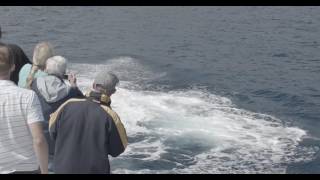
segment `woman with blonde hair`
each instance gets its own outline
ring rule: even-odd
[[[33,58],[33,64],[25,64],[22,68],[19,73],[19,80],[18,85],[21,87],[30,89],[33,81],[36,77],[46,76],[48,74],[44,72],[44,71],[47,59],[54,56],[53,49],[50,43],[46,42],[41,42],[36,45],[34,49]]]

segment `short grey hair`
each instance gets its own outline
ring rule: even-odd
[[[50,58],[49,58],[46,63],[46,72],[51,75],[55,75],[61,77],[66,73],[67,67],[67,59],[61,56],[54,56]]]

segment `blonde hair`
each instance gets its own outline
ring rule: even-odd
[[[39,43],[35,46],[33,56],[33,64],[30,72],[27,78],[27,80],[26,87],[30,89],[35,75],[39,69],[43,69],[45,67],[47,59],[54,56],[53,49],[50,43],[46,42],[42,42],[40,43]]]

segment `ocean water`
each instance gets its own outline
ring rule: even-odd
[[[69,59],[69,71],[77,74],[79,86],[84,91],[89,88],[97,71],[104,70],[112,71],[119,76],[121,82],[113,99],[112,107],[118,112],[126,128],[129,138],[129,145],[125,153],[116,158],[110,158],[112,173],[207,173],[211,174],[222,173],[232,174],[237,173],[320,173],[320,135],[319,131],[320,103],[320,7],[0,7],[0,23],[4,32],[2,41],[20,44],[31,59],[33,48],[38,41],[50,41],[54,46],[57,53]]]

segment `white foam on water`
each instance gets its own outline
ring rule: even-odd
[[[129,135],[133,136],[138,133],[145,133],[147,139],[148,135],[152,137],[156,136],[160,142],[162,147],[160,152],[164,153],[166,149],[177,148],[181,145],[191,145],[200,143],[211,148],[207,151],[202,152],[194,157],[197,163],[188,167],[181,169],[173,169],[174,172],[181,173],[284,173],[288,163],[295,162],[298,158],[296,155],[298,151],[297,147],[299,142],[306,135],[305,131],[296,127],[285,127],[280,120],[274,117],[267,115],[255,113],[237,108],[226,98],[191,90],[183,92],[175,91],[167,93],[158,92],[142,91],[137,92],[126,89],[119,89],[118,93],[114,97],[114,109],[120,114],[126,125]],[[303,152],[299,158],[304,158],[300,160],[310,160],[313,154],[312,149],[303,149]],[[152,143],[148,144],[143,141],[141,142],[133,143],[132,146],[138,146],[143,142],[144,148],[153,147]],[[177,147],[170,147],[165,142],[169,139],[176,142]],[[155,156],[150,155],[150,157],[161,159],[159,153]],[[127,155],[141,152],[139,151],[133,152],[129,150]]]
[[[298,127],[288,127],[280,120],[270,115],[260,114],[237,108],[228,98],[218,96],[202,90],[193,89],[189,90],[164,92],[158,91],[134,90],[135,81],[125,81],[121,81],[120,86],[112,97],[112,107],[120,116],[126,128],[130,143],[126,151],[120,156],[111,160],[112,172],[117,173],[285,173],[287,165],[292,162],[307,161],[312,159],[315,153],[313,148],[301,148],[297,145],[307,133]],[[133,74],[130,68],[141,72],[133,79],[152,77],[151,71],[147,70],[132,59],[123,59],[119,58],[103,65],[73,64],[71,69],[81,74],[78,79],[79,85],[83,90],[90,86],[94,76],[99,68],[111,68],[123,76],[129,76]],[[139,166],[134,162],[145,163],[155,162],[165,164],[174,164],[173,168],[159,167],[153,167]],[[147,75],[143,74],[143,70],[147,71]],[[116,66],[119,61],[120,65]]]
[[[68,68],[71,72],[76,73],[79,77],[88,78],[93,78],[98,72],[99,71],[103,70],[116,73],[117,76],[123,81],[134,81],[134,82],[150,80],[160,78],[167,75],[166,74],[165,72],[155,73],[153,73],[149,68],[141,65],[140,60],[136,59],[132,57],[124,56],[119,56],[121,57],[116,57],[112,59],[107,60],[104,64],[83,64],[85,63],[79,64],[80,63],[73,64],[71,63]],[[131,84],[132,87],[135,84]]]

